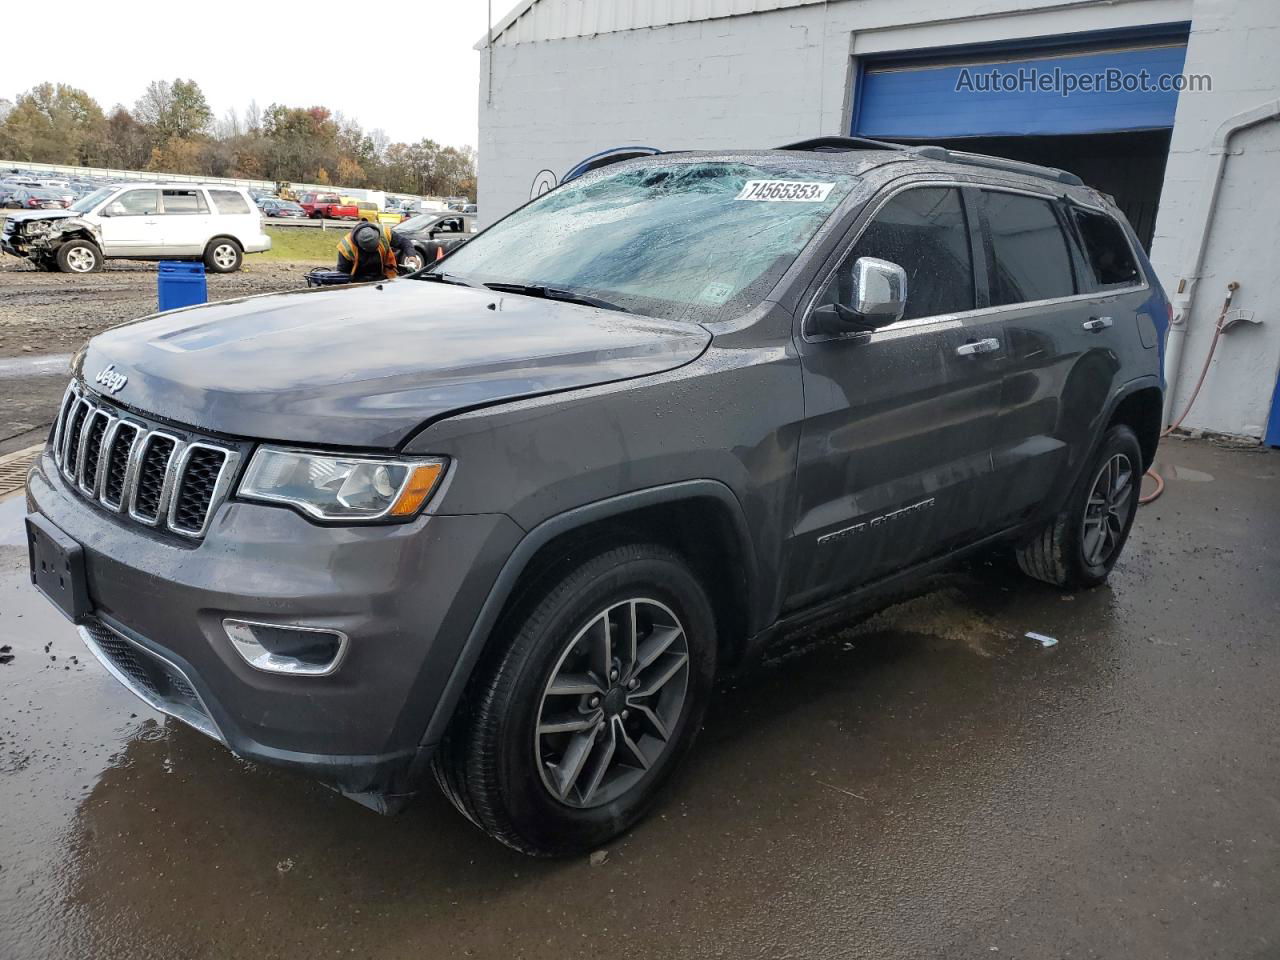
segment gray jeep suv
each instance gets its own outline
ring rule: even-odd
[[[48,447],[28,481],[33,581],[73,620],[102,665],[141,698],[255,760],[300,769],[381,812],[397,810],[432,774],[461,812],[499,840],[535,855],[589,850],[640,819],[691,745],[717,677],[813,621],[868,603],[969,550],[1007,542],[1029,575],[1073,589],[1105,580],[1135,518],[1139,480],[1155,454],[1161,410],[1160,343],[1169,307],[1132,232],[1111,201],[1064,172],[946,151],[833,137],[768,151],[663,154],[591,172],[529,203],[409,279],[227,301],[163,314],[100,334],[82,350]]]

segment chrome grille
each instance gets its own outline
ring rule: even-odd
[[[83,496],[147,526],[166,529],[191,539],[204,536],[212,513],[226,496],[240,458],[238,450],[154,427],[100,400],[75,382],[68,389],[55,427],[53,449],[55,460],[69,484]]]
[[[101,501],[107,506],[117,510],[121,508],[131,452],[135,442],[142,431],[137,425],[123,421],[117,421],[116,427],[111,436],[108,446],[100,496]]]
[[[140,463],[138,468],[131,513],[134,518],[150,524],[157,522],[160,513],[161,503],[165,493],[165,484],[176,447],[176,438],[157,433],[149,436],[143,442]]]
[[[183,532],[197,534],[202,531],[221,474],[227,458],[226,450],[201,444],[192,444],[186,448],[184,462],[178,472],[178,494],[175,498],[170,522],[174,528]]]

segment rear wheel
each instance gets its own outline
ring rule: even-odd
[[[646,812],[692,742],[704,714],[714,675],[716,642],[713,616],[705,593],[684,562],[666,548],[644,544],[619,547],[599,555],[549,587],[518,622],[510,645],[474,685],[434,759],[435,774],[446,794],[462,813],[498,840],[532,855],[560,855],[590,850],[627,829]]]
[[[203,259],[207,270],[218,273],[230,273],[239,269],[242,262],[242,251],[240,246],[235,240],[224,237],[218,237],[208,243]]]
[[[71,240],[61,245],[56,252],[56,261],[58,269],[65,273],[82,274],[96,272],[102,269],[103,259],[101,252],[95,244],[85,240]]]
[[[1137,512],[1139,486],[1143,469],[1141,448],[1131,428],[1121,424],[1111,427],[1064,509],[1033,539],[1017,549],[1016,555],[1020,568],[1029,575],[1054,585],[1071,588],[1095,586],[1106,580],[1125,545]]]

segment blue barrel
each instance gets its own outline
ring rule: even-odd
[[[159,310],[164,311],[194,305],[206,303],[208,299],[206,277],[204,264],[200,262],[168,261],[160,261],[158,275],[158,298]]]

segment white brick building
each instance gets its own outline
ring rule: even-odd
[[[1275,401],[1280,360],[1280,119],[1280,3],[1275,0],[988,0],[970,5],[926,0],[523,0],[481,43],[479,181],[481,215],[490,221],[560,181],[589,157],[617,147],[688,149],[773,146],[813,136],[853,134],[948,144],[1066,167],[1117,198],[1150,250],[1157,273],[1185,319],[1185,344],[1171,347],[1172,408],[1180,413],[1200,372],[1229,280],[1241,284],[1233,304],[1261,324],[1237,324],[1220,342],[1201,397],[1184,425],[1280,442],[1280,402]],[[1157,94],[1028,97],[1015,92],[979,101],[956,90],[955,71],[1063,66],[1070,70],[1148,68],[1209,77],[1211,89]]]

